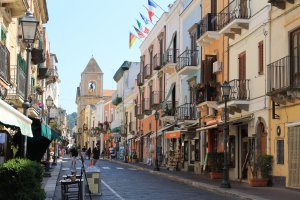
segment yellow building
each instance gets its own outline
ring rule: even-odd
[[[274,155],[273,176],[273,184],[300,189],[300,114],[299,116],[300,108],[299,92],[300,80],[299,72],[300,66],[299,60],[300,54],[300,0],[294,1],[270,1],[272,5],[270,16],[270,25],[267,31],[270,32],[270,42],[268,47],[270,51],[270,56],[266,58],[268,64],[267,93],[271,98],[271,108],[269,112],[270,126],[269,130],[270,136],[270,153]]]

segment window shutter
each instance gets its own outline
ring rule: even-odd
[[[261,75],[264,73],[264,65],[263,67],[264,63],[264,59],[263,48],[264,50],[263,45],[263,41],[262,41],[258,43],[258,55],[259,53],[258,57],[259,63],[258,62],[259,66],[258,72],[260,76]]]

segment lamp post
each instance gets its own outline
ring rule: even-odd
[[[125,127],[124,125],[125,133],[125,143],[124,147],[125,145],[124,150],[124,155],[125,157],[124,162],[127,163],[128,163],[127,157],[126,153],[127,155],[127,122],[128,112],[125,112]]]
[[[46,100],[46,104],[48,111],[48,117],[47,122],[48,120],[48,124],[50,127],[50,111],[53,106],[53,98],[49,95]],[[54,159],[52,165],[56,165],[55,161],[56,155],[55,157],[56,145],[54,141]],[[47,161],[51,160],[50,159],[50,153],[47,153]],[[46,150],[49,151],[49,148]]]
[[[30,75],[29,77],[30,72],[29,63],[30,60],[31,44],[35,42],[36,32],[37,32],[38,22],[32,14],[28,10],[25,15],[20,21],[22,29],[23,42],[26,44],[26,54],[27,52],[26,59],[26,71],[25,90],[23,106],[23,112],[25,116],[28,116],[28,109],[30,105],[28,98],[29,82]],[[27,137],[23,135],[22,139],[22,143],[21,147],[23,156],[26,157],[27,149]]]
[[[159,170],[158,159],[158,152],[157,137],[158,121],[159,117],[159,113],[156,111],[155,110],[154,117],[155,115],[156,125],[156,133],[155,142],[156,152],[155,150],[156,154],[155,165],[154,171],[159,171],[160,169]]]
[[[231,89],[231,87],[227,81],[225,81],[221,87],[222,92],[222,96],[224,100],[225,106],[224,115],[225,113],[224,120],[224,130],[223,128],[224,136],[224,162],[223,175],[223,179],[221,184],[220,187],[225,188],[231,188],[231,186],[229,180],[228,160],[227,156],[228,142],[228,133],[227,114],[227,101],[228,101]]]

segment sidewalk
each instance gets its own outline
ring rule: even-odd
[[[293,200],[300,200],[300,191],[283,188],[273,187],[252,187],[245,183],[240,183],[237,181],[231,181],[231,187],[233,188],[227,189],[221,188],[219,187],[222,180],[212,180],[206,175],[195,174],[190,172],[174,171],[169,171],[163,168],[158,171],[153,171],[153,167],[140,163],[125,163],[121,161],[113,160],[112,162],[118,163],[122,165],[135,168],[139,170],[143,170],[155,175],[163,177],[195,187],[201,189],[233,197],[240,199],[267,200],[265,199],[278,200],[286,199]]]

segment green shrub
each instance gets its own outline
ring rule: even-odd
[[[45,192],[42,186],[43,173],[43,169],[39,163],[25,159],[12,159],[0,166],[0,200],[45,200]]]

